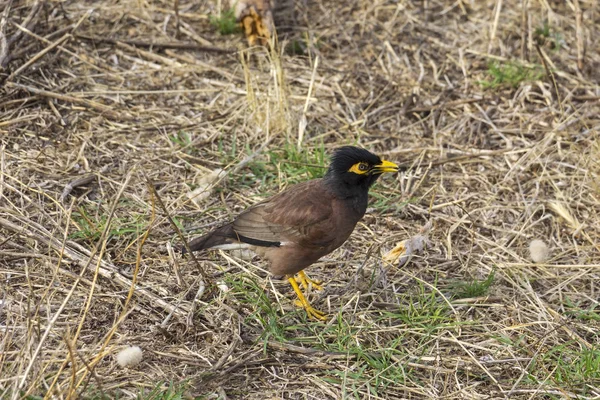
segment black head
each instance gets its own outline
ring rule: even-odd
[[[353,187],[368,189],[377,179],[382,173],[389,172],[398,172],[398,166],[391,162],[383,160],[378,156],[364,149],[352,146],[345,146],[335,150],[331,163],[327,172],[325,178],[340,185],[347,186],[351,191]]]

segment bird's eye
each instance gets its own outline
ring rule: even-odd
[[[356,164],[352,165],[352,167],[348,170],[349,172],[357,174],[362,175],[369,173],[370,169],[369,163],[365,162],[357,162]]]

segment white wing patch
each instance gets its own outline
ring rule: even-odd
[[[237,250],[252,249],[256,247],[250,244],[244,243],[231,243],[229,244],[224,244],[215,246],[210,248],[212,250],[223,250],[227,251],[232,250]],[[292,245],[294,243],[289,241],[287,242],[282,242],[280,243],[280,247]]]
[[[224,244],[211,247],[211,250],[234,250],[251,249],[253,246],[249,244],[245,243],[232,243],[230,244]]]

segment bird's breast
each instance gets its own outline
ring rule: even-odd
[[[363,217],[366,210],[366,205],[363,207],[362,203],[357,204],[354,200],[347,199],[345,200],[338,200],[339,204],[334,207],[334,223],[330,230],[335,233],[334,248],[338,247],[345,242],[352,233],[358,222]]]

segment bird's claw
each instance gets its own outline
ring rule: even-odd
[[[304,308],[304,309],[310,318],[311,317],[315,319],[323,321],[327,320],[327,318],[326,314],[321,311],[314,308],[310,305],[308,304],[304,304],[299,300],[295,300],[295,302],[294,302],[296,306]]]
[[[301,271],[297,274],[299,275],[295,277],[296,282],[302,285],[305,290],[308,290],[309,285],[312,285],[312,288],[316,290],[323,290],[322,282],[310,279],[304,272],[305,271]]]

